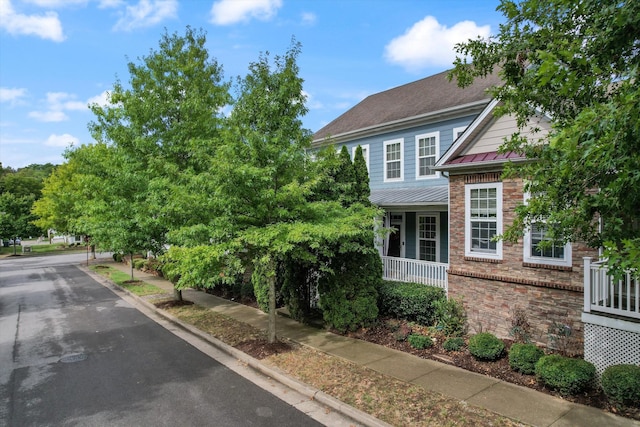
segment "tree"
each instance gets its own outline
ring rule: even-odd
[[[110,175],[110,187],[105,199],[94,205],[91,227],[100,228],[100,222],[111,231],[100,232],[94,237],[112,250],[145,251],[162,252],[172,235],[182,243],[191,239],[202,240],[202,234],[189,228],[208,222],[211,210],[207,179],[202,178],[208,173],[221,128],[223,107],[230,103],[229,84],[222,81],[222,69],[214,59],[209,58],[204,33],[187,28],[184,36],[164,34],[160,41],[160,49],[141,59],[141,64],[129,63],[130,88],[126,88],[117,80],[111,93],[108,106],[91,105],[96,120],[89,125],[93,138],[107,146],[117,171]]]
[[[506,168],[507,175],[525,177],[525,190],[533,195],[528,204],[517,209],[517,219],[503,237],[516,240],[532,222],[545,220],[551,237],[561,241],[585,241],[592,247],[606,246],[611,266],[640,269],[640,258],[631,255],[640,252],[640,128],[638,124],[640,109],[639,49],[640,1],[527,0],[519,2],[502,0],[498,8],[507,18],[498,35],[486,40],[471,40],[458,46],[458,55],[452,75],[463,86],[498,69],[504,84],[491,90],[492,95],[502,103],[498,114],[514,114],[522,128],[532,116],[543,114],[552,118],[553,129],[540,145],[538,138],[527,139],[515,134],[503,144],[502,150],[521,154],[534,161]]]
[[[20,237],[37,235],[42,231],[31,222],[36,218],[30,213],[31,207],[35,199],[33,194],[23,196],[19,196],[8,192],[0,193],[0,236],[12,238],[15,256],[16,252],[16,239]]]

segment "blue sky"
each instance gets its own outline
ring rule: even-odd
[[[128,87],[127,62],[141,63],[138,59],[157,48],[163,32],[183,34],[186,26],[206,31],[209,53],[223,66],[225,80],[246,75],[249,64],[257,60],[261,52],[284,54],[294,36],[302,45],[299,65],[310,112],[303,119],[305,127],[315,132],[367,96],[451,68],[454,44],[481,35],[495,34],[504,18],[495,10],[499,0],[145,0],[0,0],[0,161],[4,167],[20,168],[33,163],[63,163],[63,151],[72,143],[76,146],[93,142],[86,127],[93,118],[87,103],[104,102],[106,93],[118,79]]]

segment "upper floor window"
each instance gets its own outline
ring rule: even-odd
[[[384,182],[397,181],[403,181],[403,147],[404,143],[403,139],[397,139],[384,142]]]
[[[433,168],[438,158],[439,152],[439,135],[438,131],[433,133],[425,134],[416,136],[416,177],[419,179],[439,176],[438,174]]]
[[[366,145],[360,145],[364,159],[366,164],[367,170],[368,171],[370,170],[369,163],[369,144],[364,144]],[[357,148],[357,146],[353,146],[355,147],[352,147],[352,159],[355,160],[355,156]]]
[[[502,242],[494,240],[502,231],[502,183],[488,183],[486,184],[470,184],[465,186],[465,255],[476,257],[496,259],[502,259]]]

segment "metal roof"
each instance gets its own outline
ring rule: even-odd
[[[434,205],[446,205],[448,202],[448,185],[442,186],[420,187],[377,190],[371,190],[370,201],[374,204],[382,207],[387,206],[411,206]]]

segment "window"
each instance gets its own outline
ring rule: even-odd
[[[403,181],[403,139],[395,139],[397,140],[385,141],[384,144],[384,154],[385,158],[384,163],[384,182]]]
[[[440,176],[433,168],[438,158],[439,150],[439,133],[435,132],[416,136],[416,176],[418,179],[435,177]]]
[[[459,127],[453,128],[453,141],[456,141],[464,132],[467,128],[467,126],[462,126],[464,127]]]
[[[547,224],[543,221],[532,223],[530,229],[525,232],[523,241],[524,251],[523,258],[524,262],[539,264],[557,265],[570,267],[572,264],[571,243],[564,244],[561,242],[553,241],[547,232]],[[541,242],[550,242],[543,248],[539,246]],[[525,204],[530,196],[525,194]]]
[[[362,153],[366,163],[367,171],[369,171],[369,146],[370,145],[366,144],[364,145],[360,145],[362,149]],[[355,155],[357,148],[357,146],[353,146],[355,147],[352,147],[352,159],[355,159]]]
[[[418,215],[418,259],[428,261],[436,262],[438,258],[438,243],[437,239],[438,221],[438,217],[435,215]]]
[[[493,240],[496,236],[502,233],[502,183],[491,183],[487,184],[480,184],[466,185],[465,190],[465,255],[484,258],[502,259],[502,242]]]

